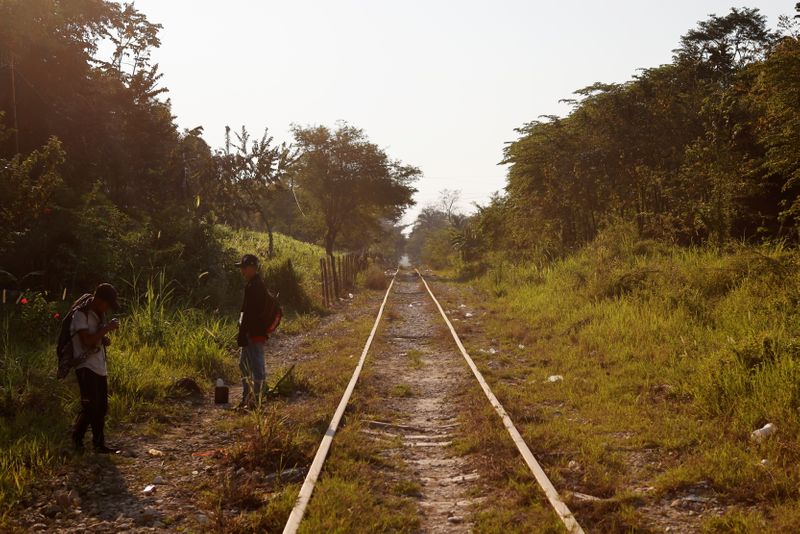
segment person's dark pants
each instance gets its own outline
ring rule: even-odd
[[[261,341],[259,342],[251,343],[241,349],[239,366],[242,374],[243,394],[243,401],[249,399],[252,390],[258,402],[260,400],[266,376],[265,357],[265,342]]]
[[[107,377],[99,375],[85,367],[75,370],[80,390],[81,404],[81,410],[76,420],[73,435],[75,442],[81,444],[90,425],[92,429],[94,446],[104,446],[104,422],[108,405],[108,398]]]

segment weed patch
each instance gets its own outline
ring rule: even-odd
[[[650,527],[661,519],[639,513],[641,502],[624,497],[634,488],[652,486],[659,495],[690,492],[710,486],[726,504],[729,513],[715,520],[690,520],[691,528],[714,532],[749,532],[775,528],[795,513],[800,477],[800,417],[800,325],[796,303],[800,301],[800,281],[795,273],[798,255],[779,246],[686,249],[628,239],[601,238],[575,254],[545,265],[498,263],[472,282],[480,294],[460,285],[453,293],[434,287],[452,310],[466,299],[486,303],[490,309],[479,328],[456,325],[466,346],[557,487],[617,501],[621,504],[596,515],[583,505],[575,511],[588,527],[611,533]],[[780,429],[762,443],[751,440],[750,433],[770,421]],[[481,529],[504,523],[495,513],[479,518]],[[484,446],[478,436],[456,445],[467,452]],[[563,380],[549,384],[550,375],[563,375]]]
[[[381,268],[375,264],[371,264],[363,274],[365,287],[374,290],[381,290],[385,291],[389,285],[389,279]]]

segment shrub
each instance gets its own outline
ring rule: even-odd
[[[42,293],[25,293],[17,306],[17,313],[13,315],[13,325],[19,333],[20,337],[32,342],[39,342],[56,337],[61,317],[57,304],[48,302]]]
[[[290,258],[277,264],[268,265],[264,270],[263,274],[266,285],[278,294],[281,304],[299,313],[306,313],[312,310],[313,304],[310,298],[302,286],[302,278],[295,269]]]
[[[375,290],[386,290],[389,284],[389,280],[386,275],[385,272],[376,265],[373,264],[369,266],[364,274],[364,283],[365,287]]]
[[[30,291],[26,278],[4,277],[5,283],[16,288],[7,294],[7,303],[0,306],[0,531],[6,511],[18,501],[33,480],[45,470],[63,461],[60,451],[66,448],[77,401],[77,387],[73,373],[61,382],[53,378],[56,366],[54,347],[60,321],[72,299],[100,279],[115,282],[122,295],[121,329],[113,334],[109,355],[111,399],[109,409],[110,423],[164,417],[163,402],[176,381],[187,376],[202,386],[220,377],[230,381],[239,375],[236,366],[236,321],[243,283],[233,263],[244,251],[261,250],[255,245],[265,237],[257,232],[235,231],[222,226],[213,228],[198,226],[186,229],[170,228],[177,235],[193,234],[174,250],[175,254],[163,254],[167,247],[146,249],[164,235],[141,231],[114,250],[111,234],[99,236],[102,246],[109,245],[115,252],[77,279],[67,301],[49,301],[47,293]],[[266,282],[281,293],[280,298],[292,310],[308,311],[314,308],[310,295],[319,293],[315,288],[321,248],[276,234],[276,258],[262,258]],[[268,451],[264,447],[282,448],[266,425],[258,428],[263,447],[252,452],[253,459]],[[304,378],[291,376],[281,386],[282,395],[309,387]],[[114,274],[129,260],[130,280],[123,284]],[[299,462],[297,456],[266,456],[263,462]],[[303,330],[314,322],[311,316],[299,316],[295,329]],[[142,260],[146,256],[159,261]]]
[[[488,267],[486,263],[478,261],[479,262],[466,262],[459,265],[457,274],[458,280],[463,281],[471,280],[482,276],[487,271]]]

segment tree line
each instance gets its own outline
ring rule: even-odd
[[[465,225],[445,225],[451,253],[460,258],[498,251],[514,256],[558,255],[594,238],[601,229],[616,223],[635,225],[640,235],[687,245],[711,242],[785,240],[797,243],[800,218],[800,4],[796,5],[797,15],[781,17],[774,31],[758,9],[734,8],[724,15],[712,15],[682,36],[669,64],[645,69],[625,83],[597,83],[575,92],[569,115],[541,117],[518,128],[518,138],[505,147],[503,162],[509,166],[505,193],[496,195]],[[431,227],[431,213],[424,212],[413,229],[420,235],[438,235],[425,229]]]
[[[45,288],[82,287],[148,266],[166,266],[176,279],[215,269],[228,256],[213,232],[216,224],[263,229],[270,235],[268,249],[272,253],[272,231],[281,231],[325,246],[328,255],[338,248],[361,250],[377,246],[393,250],[397,236],[396,223],[411,201],[419,169],[391,158],[360,129],[350,124],[294,126],[292,142],[277,143],[267,130],[258,136],[243,129],[226,129],[224,147],[212,148],[204,141],[202,127],[182,131],[176,125],[157,64],[151,59],[162,29],[132,5],[102,0],[0,0],[0,267],[4,285],[25,283]]]

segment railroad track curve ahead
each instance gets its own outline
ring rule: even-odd
[[[450,332],[457,348],[492,406],[501,419],[503,424],[527,466],[543,492],[552,508],[570,534],[583,534],[583,530],[551,482],[523,439],[510,417],[494,394],[465,348],[452,324],[428,283],[419,271],[415,269],[407,274],[411,277],[415,276],[424,288],[421,294],[427,294]],[[395,287],[399,268],[395,273],[384,296],[373,326],[355,370],[321,442],[300,491],[295,505],[283,530],[284,534],[295,534],[299,528],[322,468],[331,446],[332,441],[360,375],[372,344],[380,325],[391,293]],[[453,362],[457,362],[458,356],[452,353]],[[397,298],[408,294],[400,291]]]

